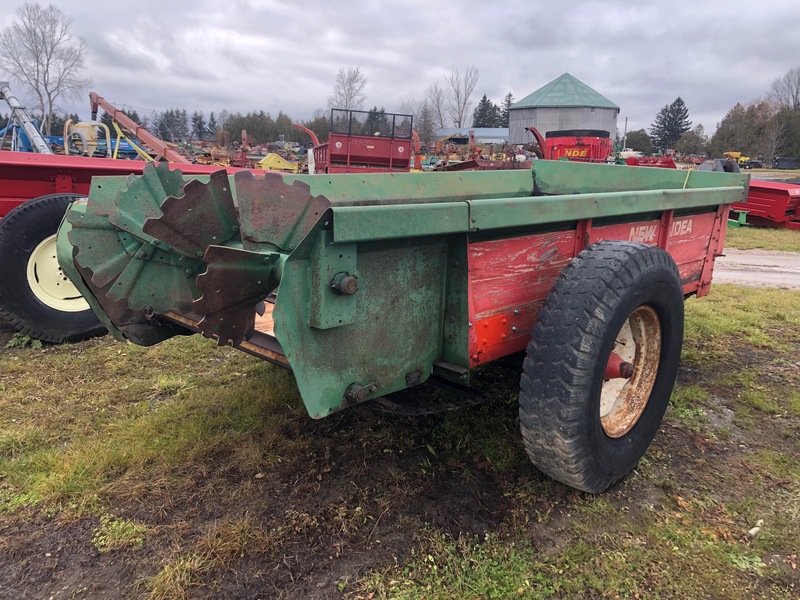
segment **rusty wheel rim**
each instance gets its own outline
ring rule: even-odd
[[[604,381],[601,393],[600,406],[600,418],[602,427],[606,435],[613,438],[619,438],[629,432],[638,421],[645,409],[653,388],[659,368],[662,335],[660,321],[656,312],[651,306],[640,306],[630,314],[617,334],[613,352],[618,354],[624,361],[632,363],[634,367],[633,375],[629,379],[617,378]]]

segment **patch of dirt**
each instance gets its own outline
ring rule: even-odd
[[[713,281],[719,283],[730,283],[754,287],[774,287],[793,290],[800,290],[800,253],[762,250],[740,250],[733,248],[726,248],[723,256],[716,258],[713,275]]]

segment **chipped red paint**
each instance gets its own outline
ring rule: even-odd
[[[470,321],[474,324],[470,334],[470,361],[473,366],[487,362],[525,348],[538,312],[555,280],[574,255],[575,245],[575,231],[564,231],[539,234],[514,238],[471,243],[468,252],[470,287]]]
[[[672,211],[666,211],[660,219],[595,226],[590,220],[578,222],[574,230],[552,232],[499,240],[472,242],[469,246],[469,300],[470,322],[469,349],[470,363],[473,367],[524,349],[528,342],[539,311],[556,278],[573,257],[588,245],[604,240],[625,240],[660,246],[669,252],[677,264],[684,294],[706,295],[709,290],[714,259],[721,254],[727,220],[727,206],[721,206],[713,212],[690,215],[674,216]]]

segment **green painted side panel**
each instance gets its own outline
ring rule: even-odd
[[[625,165],[612,165],[585,163],[578,164],[567,161],[542,161],[534,161],[533,170],[537,195],[559,195],[612,192],[622,191],[670,189],[689,189],[719,187],[738,187],[740,192],[746,197],[747,190],[742,188],[749,180],[749,175],[644,167],[633,167]]]
[[[521,170],[423,173],[395,173],[316,175],[301,175],[283,176],[286,183],[301,181],[308,184],[313,195],[323,195],[335,206],[374,204],[425,204],[435,202],[450,201],[456,198],[464,200],[500,196],[512,197],[530,195],[533,187],[531,170]]]
[[[605,192],[597,194],[574,194],[562,196],[543,196],[508,198],[489,198],[460,202],[442,203],[424,207],[417,205],[342,207],[333,207],[334,240],[338,243],[438,235],[565,222],[572,222],[583,219],[630,215],[674,209],[682,209],[735,203],[741,196],[741,186],[703,189]]]
[[[435,204],[412,204],[361,206],[340,206],[333,209],[334,238],[337,243],[352,241],[360,241],[446,234],[467,231],[469,221],[469,205],[465,202],[443,202]]]
[[[360,289],[348,299],[355,299],[355,313],[352,322],[324,329],[311,326],[311,307],[317,295],[327,295],[332,304],[345,298],[334,294],[327,282],[313,276],[325,259],[328,251],[339,255],[338,245],[330,243],[330,232],[317,226],[306,238],[285,264],[273,314],[275,335],[285,352],[310,416],[319,418],[352,403],[345,398],[345,391],[353,384],[367,389],[365,399],[407,388],[428,378],[434,361],[440,357],[442,346],[443,301],[447,246],[443,240],[405,240],[394,243],[362,244],[358,245],[357,268]]]
[[[484,199],[470,202],[470,220],[473,228],[482,230],[545,224],[624,215],[630,215],[681,208],[692,208],[733,203],[739,196],[740,188],[711,188],[688,190],[660,190],[637,192],[616,192],[562,196],[554,196],[520,199]]]

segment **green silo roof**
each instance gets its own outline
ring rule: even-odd
[[[564,74],[512,105],[510,109],[523,108],[552,107],[591,107],[620,109],[617,105],[606,98],[590,87],[568,73]]]

